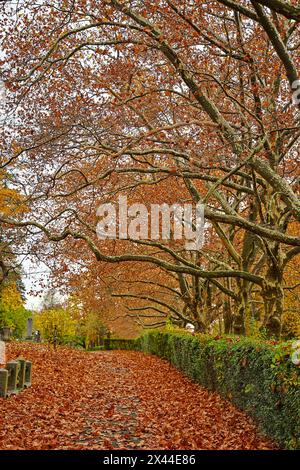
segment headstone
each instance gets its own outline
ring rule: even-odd
[[[31,386],[32,376],[32,362],[30,361],[26,361],[25,368],[25,387],[29,387]]]
[[[27,319],[27,324],[26,339],[30,340],[31,338],[32,340],[33,321],[33,320],[31,317]]]
[[[0,366],[3,365],[1,366],[5,365],[6,361],[5,343],[4,341],[0,341]]]
[[[8,372],[8,383],[7,390],[8,394],[18,393],[17,392],[17,384],[20,366],[18,361],[10,361],[6,363],[6,368]]]
[[[2,327],[0,330],[0,339],[3,341],[8,341],[10,340],[11,332],[10,328],[8,327]]]
[[[13,394],[16,394],[24,389],[31,386],[32,368],[32,363],[20,357],[19,359],[12,361],[7,362],[5,368],[0,368],[0,398],[4,398],[8,397]]]
[[[5,369],[0,369],[0,397],[2,398],[6,398],[7,394],[8,380],[8,371]]]
[[[25,382],[26,363],[26,360],[22,358],[18,358],[17,360],[19,363],[19,370],[17,382],[17,387],[18,391],[20,391],[24,388]]]

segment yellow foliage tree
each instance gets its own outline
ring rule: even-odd
[[[50,342],[54,342],[55,338],[58,344],[63,344],[73,339],[76,333],[76,320],[72,316],[71,312],[67,309],[61,308],[51,308],[53,309],[48,309],[36,314],[34,317],[34,325],[36,329],[40,331],[44,339]]]
[[[15,281],[14,281],[2,286],[0,294],[0,326],[6,326],[10,328],[16,336],[22,336],[25,330],[26,325],[26,321],[30,314],[24,307],[22,298]]]

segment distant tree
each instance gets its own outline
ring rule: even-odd
[[[6,281],[4,285],[3,283],[0,290],[0,327],[8,326],[12,331],[14,337],[20,338],[23,336],[25,331],[27,318],[31,316],[31,312],[27,310],[24,306],[24,302],[16,281],[10,280],[12,281]]]
[[[34,325],[36,329],[40,331],[43,339],[51,343],[64,344],[74,339],[76,332],[76,321],[72,317],[70,310],[62,308],[56,307],[58,308],[50,308],[42,311],[34,315]]]

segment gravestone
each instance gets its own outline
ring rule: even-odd
[[[6,398],[7,394],[8,382],[8,371],[5,369],[0,369],[0,398]]]
[[[24,385],[25,387],[29,387],[31,386],[32,376],[32,362],[30,361],[26,361],[25,368],[25,381]]]
[[[11,332],[10,328],[8,327],[2,327],[0,330],[0,340],[4,341],[8,341],[10,340]]]
[[[19,358],[15,361],[19,362],[19,367],[17,383],[17,389],[20,391],[24,388],[25,384],[25,380],[26,364],[26,360],[22,358]]]
[[[6,361],[5,343],[4,341],[0,341],[0,366],[3,365],[1,366],[5,365]]]
[[[27,323],[26,338],[27,340],[31,340],[32,339],[33,329],[33,320],[31,317],[27,319]]]
[[[20,365],[18,361],[8,361],[6,365],[6,369],[8,372],[8,379],[7,392],[8,394],[12,394],[17,393],[18,376],[19,374]]]
[[[8,376],[8,372],[5,368],[0,368],[0,396],[1,398],[5,398],[7,396]],[[0,367],[2,366],[5,367],[6,360],[5,343],[4,341],[0,341]]]

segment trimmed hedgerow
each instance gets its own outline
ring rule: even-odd
[[[212,338],[206,335],[192,335],[181,332],[170,332],[152,331],[145,334],[136,340],[107,340],[105,347],[109,349],[135,349],[156,355],[168,360],[190,378],[207,388],[217,392],[224,397],[230,399],[233,403],[253,417],[265,434],[274,440],[282,447],[288,449],[300,449],[300,368],[293,364],[291,360],[291,343],[262,342],[257,340],[229,336]]]
[[[291,361],[291,343],[283,343],[277,344],[257,341],[249,338],[227,337],[219,337],[214,339],[210,336],[200,335],[193,336],[185,333],[155,332],[146,333],[137,340],[135,347],[140,350],[157,355],[166,359],[192,379],[209,389],[217,392],[227,398],[254,418],[260,426],[262,431],[285,448],[292,449],[300,449],[300,369]]]

